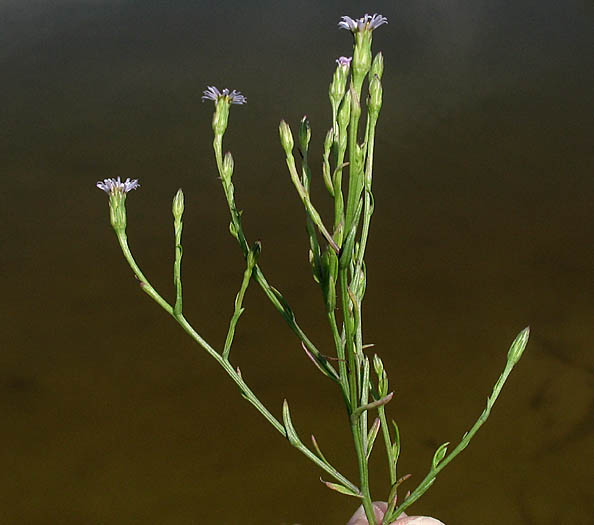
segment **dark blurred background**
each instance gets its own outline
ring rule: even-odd
[[[338,56],[351,54],[351,34],[336,28],[340,16],[379,12],[390,21],[374,33],[374,49],[385,52],[384,105],[379,124],[374,185],[377,205],[369,247],[365,338],[385,360],[396,396],[388,408],[401,427],[403,449],[399,472],[414,474],[405,487],[412,488],[423,478],[436,447],[444,441],[456,442],[480,413],[516,333],[530,323],[532,340],[489,419],[470,446],[441,476],[411,513],[433,515],[449,525],[594,523],[594,356],[593,8],[591,2],[566,0],[363,2],[51,1],[3,0],[0,4],[0,151],[2,179],[0,409],[0,522],[4,524],[344,524],[358,503],[326,489],[318,480],[320,471],[292,448],[240,396],[226,375],[141,291],[121,255],[109,223],[107,197],[95,187],[96,180],[115,176],[139,178],[143,187],[128,197],[129,238],[140,265],[158,290],[173,298],[171,199],[179,186],[186,192],[184,272],[186,315],[217,348],[222,344],[243,270],[241,253],[228,232],[228,217],[211,150],[211,103],[201,103],[200,93],[208,84],[241,90],[250,103],[233,107],[224,146],[235,154],[235,188],[249,238],[263,240],[262,268],[291,303],[302,326],[321,349],[331,349],[320,294],[312,280],[307,259],[302,207],[290,183],[278,141],[277,122],[285,117],[294,127],[306,112],[313,127],[316,201],[323,210],[328,201],[319,180],[320,144],[329,125],[328,85]],[[327,455],[351,478],[357,477],[350,435],[337,390],[311,366],[297,341],[256,286],[250,286],[232,357],[248,382],[277,416],[284,396],[291,401],[294,423],[305,441],[314,432]],[[374,452],[372,490],[378,500],[388,493],[382,450]]]

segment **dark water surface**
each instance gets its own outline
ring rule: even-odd
[[[128,197],[130,245],[156,288],[172,299],[170,198],[181,185],[187,197],[184,238],[185,309],[204,337],[221,346],[243,268],[240,252],[227,231],[228,219],[211,152],[211,104],[200,103],[200,92],[209,84],[242,90],[250,103],[233,109],[225,146],[235,154],[237,197],[250,238],[263,240],[262,268],[292,304],[301,324],[322,349],[331,348],[320,296],[309,274],[301,208],[286,172],[276,129],[281,117],[295,125],[305,112],[312,121],[315,159],[329,121],[327,87],[337,55],[350,54],[351,35],[335,28],[340,15],[379,11],[391,21],[375,33],[375,49],[385,53],[384,100],[376,152],[374,231],[369,245],[365,335],[385,360],[397,398],[389,406],[404,436],[400,473],[412,472],[411,489],[422,479],[437,445],[458,439],[479,414],[515,334],[529,323],[533,334],[524,358],[513,373],[487,425],[414,508],[414,513],[434,515],[449,525],[594,523],[594,306],[593,9],[586,1],[337,2],[57,1],[4,1],[0,3],[0,89],[2,340],[0,355],[0,524],[343,524],[358,503],[329,491],[318,482],[319,473],[243,401],[227,377],[138,287],[124,262],[108,223],[107,200],[94,186],[97,179],[116,176],[141,178],[142,188]],[[349,477],[356,477],[350,436],[337,391],[312,367],[288,329],[255,286],[250,287],[232,355],[250,385],[277,416],[284,396],[291,401],[294,423],[305,440],[313,431],[327,453]],[[377,449],[371,487],[379,500],[387,492],[383,455]],[[325,197],[318,179],[316,203]]]

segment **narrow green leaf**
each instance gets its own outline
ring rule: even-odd
[[[324,144],[323,160],[322,169],[323,180],[327,190],[332,197],[334,197],[334,188],[332,179],[330,173],[331,169],[330,164],[330,156],[332,144],[334,139],[333,136],[333,130],[332,128],[327,132]]]
[[[343,162],[336,167],[333,173],[332,180],[334,180],[339,174],[343,169],[349,165],[349,162]]]
[[[318,369],[327,377],[335,381],[339,381],[339,377],[336,371],[321,354],[314,355],[307,347],[302,340],[301,345],[306,354]]]
[[[316,450],[318,456],[325,464],[330,465],[330,464],[322,452],[320,448],[314,435],[312,433],[311,438],[311,440],[315,450]]]
[[[394,394],[392,392],[387,395],[376,401],[369,403],[358,408],[352,413],[351,418],[353,421],[357,421],[363,412],[382,406],[388,403],[392,398]]]
[[[347,488],[340,484],[325,481],[320,477],[320,481],[324,484],[330,489],[340,493],[358,498],[363,498],[362,494],[355,492],[348,488]]]
[[[369,375],[370,367],[369,358],[365,356],[363,363],[362,377],[361,382],[361,405],[367,405],[368,401],[369,390],[370,384],[369,379]]]
[[[294,446],[302,445],[298,436],[292,423],[289,410],[289,406],[286,398],[283,402],[283,406],[282,413],[284,426],[286,431],[289,442]]]
[[[412,474],[406,474],[406,475],[397,480],[392,486],[388,498],[389,507],[388,508],[386,514],[394,508],[396,504],[397,500],[397,491],[400,485],[405,481],[412,477]]]
[[[283,309],[283,314],[285,318],[292,322],[296,320],[293,312],[291,308],[280,292],[275,288],[273,286],[269,286],[269,288],[276,298]]]

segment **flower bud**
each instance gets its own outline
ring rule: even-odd
[[[258,259],[261,252],[261,241],[256,241],[252,249],[248,251],[247,260],[247,266],[252,269],[256,264]]]
[[[530,329],[531,328],[527,327],[520,332],[513,342],[508,352],[507,360],[513,364],[517,363],[521,357],[529,338]]]
[[[224,156],[223,163],[223,175],[224,177],[229,179],[232,177],[234,168],[234,161],[231,153],[227,152]]]
[[[333,130],[334,129],[330,128],[327,133],[325,137],[324,144],[324,150],[325,152],[329,152],[331,150],[332,144],[334,140],[334,135]]]
[[[384,367],[382,360],[375,354],[373,361],[374,369],[376,373],[378,380],[378,392],[380,397],[385,397],[388,393],[388,378],[386,373]]]
[[[184,195],[181,187],[177,192],[173,199],[172,210],[173,215],[176,222],[180,222],[184,211]]]
[[[372,79],[376,74],[381,80],[383,74],[384,68],[384,61],[382,52],[380,50],[376,55],[372,63],[371,68],[369,74]]]
[[[384,366],[382,361],[380,357],[376,354],[375,353],[373,360],[373,364],[375,372],[378,377],[382,376],[384,370]]]
[[[305,156],[308,150],[308,146],[311,138],[311,130],[310,123],[307,117],[308,116],[304,116],[300,122],[299,131],[299,139],[300,149],[303,155]]]
[[[347,139],[347,130],[349,123],[351,107],[351,92],[349,89],[346,93],[339,110],[337,119],[339,126],[339,134],[338,141],[341,148],[345,148]]]
[[[376,118],[381,108],[382,102],[382,97],[383,91],[380,79],[376,74],[372,79],[369,86],[369,97],[368,106],[370,114],[373,114]]]
[[[288,124],[282,119],[279,126],[279,132],[281,144],[287,155],[291,155],[294,144],[294,142],[291,130]]]

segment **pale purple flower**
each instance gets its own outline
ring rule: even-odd
[[[132,180],[128,177],[123,183],[119,176],[117,179],[111,178],[105,179],[96,183],[97,187],[102,190],[109,194],[122,193],[128,193],[129,191],[137,189],[140,185],[137,179]]]
[[[349,68],[352,60],[352,57],[348,57],[340,56],[336,61],[340,66],[346,67]]]
[[[372,15],[365,14],[362,18],[355,20],[347,16],[342,16],[338,26],[340,28],[349,30],[354,33],[368,30],[372,31],[385,23],[388,23],[387,18],[379,14],[376,13]]]
[[[215,102],[222,97],[226,97],[231,104],[244,104],[248,102],[245,96],[239,92],[235,90],[230,91],[226,88],[221,91],[214,86],[209,86],[203,92],[202,100],[211,100]]]

